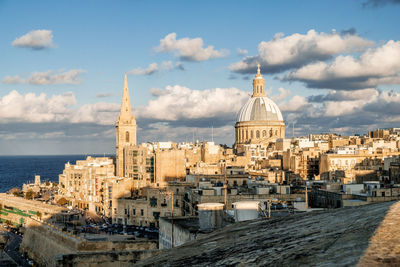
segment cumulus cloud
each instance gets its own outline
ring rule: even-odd
[[[43,72],[34,72],[25,78],[19,75],[11,76],[7,76],[3,78],[2,82],[8,84],[17,84],[24,83],[22,84],[41,85],[67,84],[80,84],[82,81],[79,75],[86,72],[86,70],[78,69],[71,69],[73,70],[55,72],[50,70]]]
[[[115,124],[118,115],[120,110],[120,104],[115,103],[111,103],[99,102],[100,103],[87,104],[83,105],[76,111],[73,114],[70,118],[70,122],[75,123],[94,123],[102,125],[111,125]]]
[[[165,121],[173,121],[181,123],[194,123],[188,121],[196,120],[200,120],[212,118],[219,123],[233,120],[237,112],[248,98],[248,93],[242,91],[236,88],[219,88],[203,90],[193,90],[183,86],[177,85],[173,86],[168,86],[163,90],[154,90],[152,94],[156,96],[156,99],[149,101],[147,105],[139,107],[136,112],[138,118],[142,118]]]
[[[145,69],[143,69],[140,67],[133,69],[127,72],[127,74],[140,75],[151,75],[158,71],[158,64],[156,63],[152,63]]]
[[[375,87],[382,84],[400,84],[400,41],[389,40],[386,44],[376,48],[371,48],[362,53],[358,58],[351,56],[338,56],[332,63],[318,62],[309,64],[289,73],[285,75],[284,80],[291,81],[300,81],[305,83],[308,88],[321,88],[343,90],[351,90]]]
[[[278,105],[281,111],[291,112],[300,110],[301,108],[308,104],[308,102],[306,98],[302,96],[296,95],[295,94],[288,102],[284,102]]]
[[[179,57],[182,61],[203,61],[215,58],[219,58],[224,57],[228,55],[228,51],[223,49],[221,50],[215,50],[213,45],[203,47],[203,42],[202,38],[192,38],[194,39],[187,38],[177,39],[177,33],[171,33],[160,40],[160,45],[154,49],[157,52],[175,52],[175,55]]]
[[[295,96],[289,102],[293,102],[294,106],[283,102],[279,105],[282,111],[286,123],[291,125],[295,121],[295,134],[302,134],[326,132],[335,132],[341,134],[353,134],[357,133],[362,134],[370,130],[377,128],[385,128],[396,127],[400,122],[400,94],[392,91],[382,91],[375,89],[355,90],[355,94],[363,97],[358,98],[345,91],[331,91],[324,95],[311,96],[306,99],[311,101],[306,102],[301,97]],[[296,97],[300,101],[293,101]],[[285,108],[288,106],[294,108]],[[300,109],[295,107],[301,106]],[[320,101],[312,101],[317,99]]]
[[[62,95],[54,95],[50,97],[43,93],[38,95],[30,93],[23,95],[14,90],[8,94],[0,98],[0,123],[15,122],[29,122],[33,123],[66,121],[73,111],[69,108],[77,103],[74,95],[71,91]]]
[[[36,50],[40,50],[54,46],[53,45],[53,35],[51,30],[34,30],[22,36],[17,38],[12,42],[12,46],[27,48],[33,49]]]
[[[33,93],[21,94],[18,91],[14,90],[0,98],[0,123],[13,123],[17,122],[34,123],[48,123],[52,122],[75,123],[92,123],[102,125],[113,125],[117,118],[121,104],[113,103],[107,103],[101,102],[83,105],[79,108],[75,108],[77,102],[73,92],[68,92],[64,94],[48,96],[43,93],[37,95]]]
[[[290,91],[285,89],[281,87],[279,89],[278,87],[279,95],[271,95],[270,98],[275,102],[280,102],[292,94],[291,93]]]
[[[145,70],[140,67],[133,69],[127,72],[127,74],[140,75],[151,75],[159,71],[171,71],[175,69],[181,70],[185,70],[181,62],[178,62],[174,63],[171,61],[162,61],[160,65],[156,63],[151,63]]]
[[[263,40],[258,46],[258,56],[247,56],[239,62],[229,65],[230,71],[246,74],[255,72],[257,68],[257,63],[261,64],[263,73],[277,73],[302,66],[318,60],[326,60],[337,54],[359,51],[374,44],[372,42],[364,39],[356,35],[348,33],[344,34],[340,34],[335,31],[328,33],[319,33],[314,30],[310,30],[305,34],[293,34],[285,37],[282,33],[276,34],[272,40],[267,42]]]

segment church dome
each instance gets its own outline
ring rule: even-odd
[[[282,115],[278,107],[272,100],[267,97],[251,97],[246,103],[240,110],[237,117],[237,122],[252,121],[283,121]]]

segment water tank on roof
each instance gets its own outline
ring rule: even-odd
[[[233,203],[234,207],[235,215],[235,220],[236,222],[243,221],[252,220],[258,218],[259,214],[259,201],[239,201],[241,202],[237,202]]]
[[[201,203],[203,204],[198,204],[199,222],[200,230],[207,231],[222,227],[223,215],[223,210],[224,204],[218,203]]]

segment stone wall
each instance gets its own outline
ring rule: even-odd
[[[23,254],[25,252],[32,258],[42,266],[55,266],[55,259],[57,255],[64,254],[69,254],[77,252],[76,246],[77,244],[68,238],[61,235],[59,235],[43,226],[37,225],[32,225],[26,229],[24,235],[20,248],[20,250]]]
[[[104,241],[89,241],[78,236],[74,236],[61,231],[57,227],[30,220],[27,226],[20,248],[21,252],[25,252],[41,266],[62,266],[68,259],[74,262],[78,262],[81,257],[83,261],[88,263],[88,265],[78,265],[81,266],[112,266],[111,263],[119,259],[123,262],[131,263],[148,255],[144,251],[151,251],[157,249],[157,242],[153,241],[142,240]],[[96,259],[105,263],[99,265],[95,264]],[[75,264],[68,264],[65,266],[75,266]],[[110,262],[110,265],[105,264]],[[124,253],[128,253],[126,256]]]
[[[140,251],[121,251],[99,252],[88,252],[73,254],[64,255],[60,255],[56,260],[56,266],[72,266],[89,267],[93,266],[100,267],[112,267],[117,266],[122,267],[127,266],[131,266],[137,262],[158,254],[160,252],[157,250],[144,250]]]

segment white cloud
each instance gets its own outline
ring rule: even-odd
[[[291,94],[290,90],[287,90],[281,87],[279,89],[278,87],[279,95],[271,95],[270,98],[275,102],[280,102],[286,98],[287,97],[291,95]]]
[[[86,72],[86,70],[78,69],[73,69],[66,71],[60,71],[57,73],[51,70],[43,72],[34,72],[28,77],[24,78],[19,75],[11,76],[7,76],[3,78],[2,82],[8,84],[17,84],[22,83],[36,85],[42,85],[65,84],[80,84],[82,81],[79,76],[81,74]]]
[[[127,72],[127,74],[140,75],[151,75],[158,71],[158,64],[156,63],[152,63],[145,69],[143,69],[140,67],[133,69]]]
[[[177,56],[179,56],[181,60],[188,61],[203,61],[215,58],[219,58],[224,57],[228,55],[228,51],[223,49],[224,50],[214,50],[214,46],[203,47],[203,42],[202,38],[194,38],[192,39],[188,38],[176,39],[177,35],[176,33],[171,33],[160,40],[160,45],[154,49],[158,52],[175,52]]]
[[[98,103],[90,104],[86,104],[80,107],[78,110],[74,112],[70,119],[70,122],[75,123],[92,123],[104,125],[111,125],[115,124],[120,110],[120,104],[114,103],[110,103],[100,102]]]
[[[294,81],[301,81],[311,88],[326,88],[347,90],[367,88],[375,87],[382,84],[400,84],[400,41],[391,41],[379,47],[369,49],[364,52],[357,58],[350,56],[338,56],[332,63],[318,62],[307,65],[299,69],[289,73],[285,76],[285,80]]]
[[[12,43],[13,46],[28,48],[34,49],[35,50],[39,50],[51,47],[53,46],[53,35],[51,30],[34,30],[20,37],[15,39]]]
[[[248,54],[248,50],[239,48],[237,50],[237,54],[240,56],[246,56]]]
[[[233,64],[229,67],[231,71],[242,73],[254,73],[257,67],[257,63],[261,64],[263,73],[278,73],[289,69],[296,68],[317,60],[326,60],[337,54],[359,51],[370,46],[374,43],[364,39],[356,35],[350,34],[346,34],[342,35],[334,31],[330,33],[319,33],[314,30],[310,30],[305,35],[296,33],[285,37],[282,33],[276,34],[272,40],[267,42],[263,41],[258,45],[258,56],[247,56],[239,62]]]
[[[35,123],[60,122],[73,123],[93,123],[101,125],[113,125],[116,121],[121,104],[100,102],[91,104],[85,104],[77,109],[73,107],[78,103],[73,92],[68,92],[64,94],[48,96],[43,93],[37,95],[33,93],[21,94],[14,90],[0,98],[0,123],[14,123],[18,122]]]
[[[175,69],[181,70],[185,70],[181,62],[178,62],[174,63],[171,61],[162,61],[160,65],[156,63],[151,63],[145,70],[140,67],[133,69],[127,72],[127,74],[140,75],[151,75],[159,71],[171,71]]]
[[[177,85],[173,86],[167,86],[163,92],[157,89],[156,99],[149,101],[146,106],[139,107],[136,113],[138,117],[151,119],[171,121],[211,118],[233,118],[235,113],[237,112],[248,98],[248,93],[242,91],[236,88],[219,88],[204,90],[193,90],[183,86]]]
[[[302,96],[296,95],[295,94],[288,102],[284,102],[280,104],[279,105],[280,110],[283,111],[291,112],[300,110],[303,107],[308,104],[308,102],[306,98]]]
[[[62,95],[55,95],[48,97],[43,93],[39,95],[29,93],[22,95],[14,90],[8,94],[0,98],[0,123],[15,122],[30,122],[34,123],[45,122],[55,122],[68,120],[68,119],[72,112],[69,106],[76,105],[76,100],[74,95],[71,91]]]

